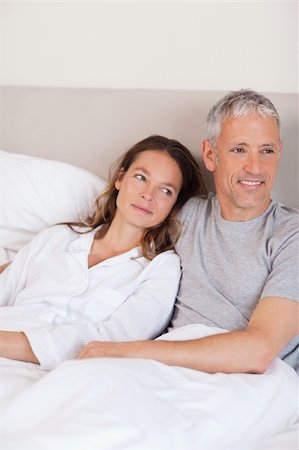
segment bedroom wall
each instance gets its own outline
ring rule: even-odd
[[[298,18],[296,1],[244,1],[174,2],[140,1],[136,2],[68,1],[12,1],[0,1],[2,45],[0,56],[2,61],[0,84],[13,85],[83,87],[224,90],[248,87],[267,92],[296,92],[298,81]]]
[[[112,157],[148,133],[159,132],[182,140],[196,155],[200,155],[200,142],[205,136],[205,118],[211,104],[227,90],[248,87],[264,92],[275,102],[282,119],[282,133],[286,150],[283,154],[275,198],[299,208],[298,143],[298,3],[294,1],[234,1],[153,2],[51,1],[0,1],[0,148],[10,151],[64,160],[81,166],[105,176]]]

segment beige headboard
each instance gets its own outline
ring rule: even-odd
[[[117,156],[139,140],[151,134],[160,134],[182,141],[200,159],[201,142],[205,137],[205,123],[207,114],[212,104],[222,96],[225,92],[203,91],[88,89],[62,88],[24,87],[1,86],[0,91],[0,149],[8,151],[22,153],[68,162],[87,169],[107,179],[108,168]],[[282,135],[285,149],[283,153],[276,187],[273,193],[273,198],[291,206],[299,207],[298,146],[298,95],[265,93],[274,103],[280,114],[282,122]],[[208,184],[212,188],[211,177],[206,173]]]

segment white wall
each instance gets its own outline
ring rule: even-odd
[[[31,2],[23,1],[0,1],[2,48],[0,42],[0,84],[15,85],[71,86],[90,87],[195,89],[226,90],[247,87],[270,92],[296,92],[298,83],[298,5],[296,1],[180,2],[98,2],[42,1]]]

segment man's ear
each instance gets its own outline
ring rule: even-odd
[[[202,144],[202,156],[206,169],[212,172],[215,170],[216,162],[216,157],[214,149],[208,140],[204,140]]]
[[[114,184],[115,188],[119,191],[121,186],[122,181],[125,171],[124,173],[124,168],[122,167],[118,173],[116,180]]]

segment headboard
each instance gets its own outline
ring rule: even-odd
[[[216,91],[142,90],[26,87],[2,86],[0,90],[0,148],[3,150],[54,159],[74,164],[91,171],[107,179],[108,168],[116,158],[133,144],[151,134],[160,134],[182,141],[200,160],[201,142],[205,137],[206,116],[211,106],[225,93]],[[265,93],[273,102],[281,116],[284,147],[276,186],[273,194],[273,198],[291,206],[299,208],[298,146],[298,94]],[[213,188],[211,176],[205,172],[208,185]]]

